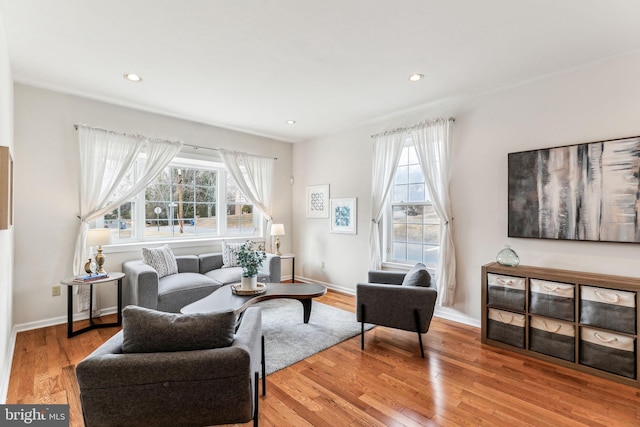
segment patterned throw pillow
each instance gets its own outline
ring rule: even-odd
[[[228,243],[224,240],[222,243],[222,252],[223,264],[222,268],[235,267],[239,266],[237,258],[237,253],[243,243]]]
[[[144,262],[154,268],[158,273],[158,277],[161,278],[165,276],[178,273],[178,270],[176,258],[169,245],[165,245],[159,248],[142,248],[142,251]]]

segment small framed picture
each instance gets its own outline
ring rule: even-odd
[[[357,234],[357,198],[336,198],[330,200],[331,222],[331,226],[330,230],[332,233]]]
[[[307,209],[306,214],[307,218],[329,218],[329,187],[328,183],[323,185],[319,185],[307,186]]]

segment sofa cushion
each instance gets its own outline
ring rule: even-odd
[[[244,243],[228,243],[224,240],[222,243],[222,250],[223,264],[222,268],[227,268],[240,266],[237,259],[237,252],[239,251],[240,247]]]
[[[402,285],[405,286],[413,286],[430,287],[431,277],[427,270],[425,265],[421,263],[418,263],[408,271],[403,280]]]
[[[178,273],[178,268],[175,256],[170,247],[165,244],[164,246],[157,248],[142,248],[142,252],[145,263],[146,263],[155,269],[158,273],[158,277],[161,278],[165,276]]]
[[[186,315],[174,313],[166,313],[146,308],[135,306],[128,306],[123,309],[123,338],[122,349],[123,353],[144,353],[185,351],[227,347],[233,343],[236,323],[236,315],[232,310],[223,312],[190,314]]]
[[[179,312],[183,307],[208,295],[220,287],[222,283],[207,277],[201,274],[188,272],[190,273],[180,273],[164,277],[158,280],[157,308],[159,310],[169,312]]]

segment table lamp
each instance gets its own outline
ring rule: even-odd
[[[106,273],[103,267],[106,256],[102,253],[103,251],[102,245],[107,245],[111,243],[111,233],[109,228],[97,228],[95,229],[89,229],[87,236],[87,246],[92,247],[97,246],[97,254],[95,258],[97,266],[97,273],[102,274]]]
[[[279,237],[285,235],[285,231],[284,226],[283,224],[273,224],[271,230],[271,236],[276,236],[275,244],[276,246],[276,250],[275,255],[281,255],[280,250],[280,242]]]

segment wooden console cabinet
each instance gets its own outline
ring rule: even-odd
[[[482,266],[482,342],[491,345],[516,352],[640,388],[638,348],[638,332],[640,328],[637,306],[640,289],[640,278],[635,278],[528,266],[506,267],[494,262]]]

